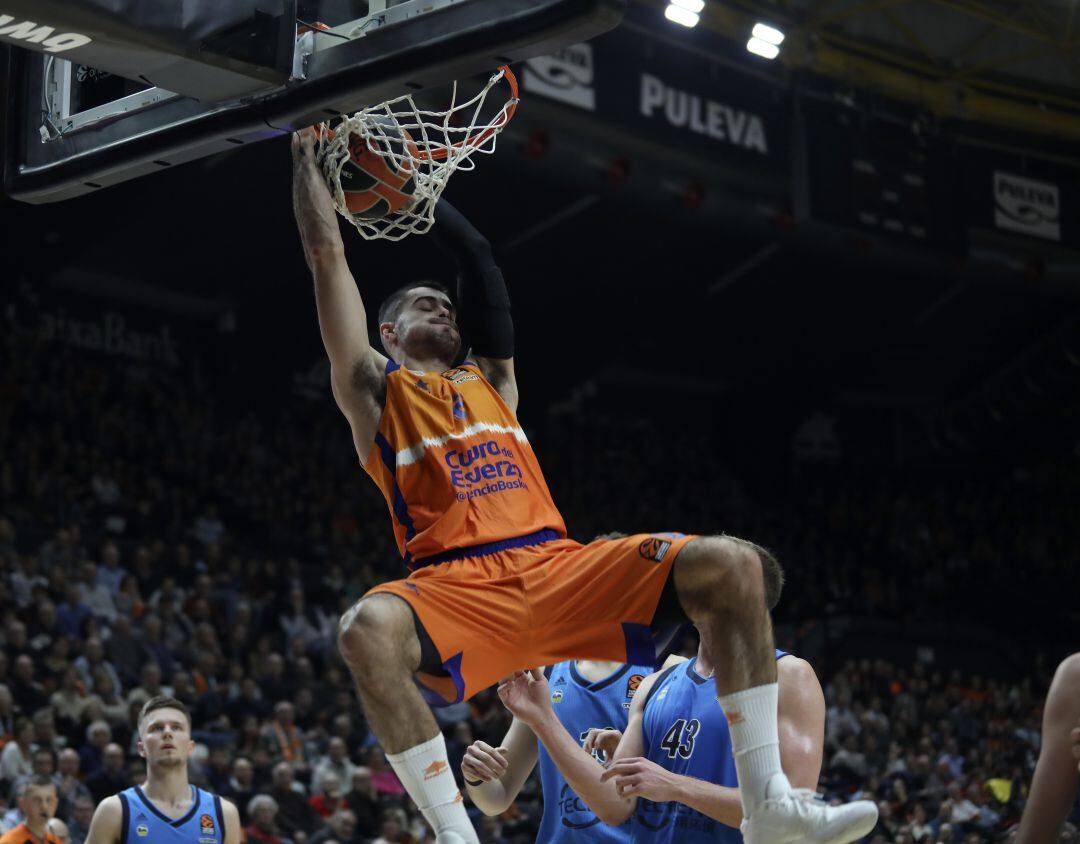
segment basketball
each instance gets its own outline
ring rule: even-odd
[[[415,152],[415,146],[408,132],[389,119],[375,121],[383,128],[383,136],[365,138],[353,132],[349,139],[349,157],[340,170],[340,181],[347,209],[356,220],[367,221],[377,220],[407,208],[412,201],[416,186],[414,173],[409,155]],[[333,137],[332,131],[328,130],[328,139]]]

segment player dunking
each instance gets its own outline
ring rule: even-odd
[[[513,331],[506,288],[486,240],[447,204],[437,208],[437,231],[458,262],[461,323],[473,344],[470,356],[456,366],[462,342],[455,305],[442,287],[423,283],[406,286],[390,296],[379,309],[379,333],[388,358],[370,347],[364,304],[346,262],[335,211],[314,154],[314,133],[305,131],[293,136],[293,205],[307,261],[313,275],[320,332],[329,357],[333,395],[350,424],[358,459],[386,497],[409,578],[375,587],[342,618],[338,645],[355,679],[368,721],[399,777],[442,842],[477,841],[449,768],[444,740],[412,677],[444,700],[462,700],[517,670],[579,657],[640,664],[653,658],[649,626],[666,583],[672,577],[681,607],[701,631],[716,672],[716,692],[730,724],[744,810],[758,832],[751,844],[797,840],[848,841],[849,807],[832,808],[810,803],[792,790],[782,770],[778,745],[776,668],[770,620],[763,597],[760,548],[736,538],[646,534],[582,545],[569,539],[529,443],[515,416],[518,394],[513,365]]]
[[[191,732],[190,715],[182,702],[171,698],[155,697],[146,702],[140,714],[138,747],[147,764],[147,781],[141,786],[135,786],[102,801],[94,813],[86,840],[87,844],[147,844],[241,844],[239,813],[233,804],[188,783],[188,759],[194,748]]]

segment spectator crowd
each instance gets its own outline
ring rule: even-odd
[[[368,587],[403,573],[382,499],[357,467],[347,430],[331,407],[294,398],[247,408],[209,375],[95,358],[9,331],[0,344],[0,832],[21,822],[17,796],[34,775],[53,779],[73,844],[82,844],[96,803],[145,777],[135,724],[141,704],[158,693],[177,697],[191,709],[197,750],[191,763],[191,781],[236,802],[248,842],[301,844],[429,841],[422,821],[365,725],[349,678],[336,653],[336,620]],[[649,423],[620,425],[565,415],[553,418],[535,442],[558,503],[578,539],[613,529],[729,530],[777,546],[789,578],[778,617],[797,621],[837,612],[916,618],[946,605],[978,617],[982,596],[1002,587],[1018,559],[1037,582],[1076,542],[1080,516],[1074,498],[1059,493],[1073,470],[1067,462],[981,482],[959,480],[929,488],[859,479],[794,480],[787,491],[759,501],[709,449],[707,438],[666,441],[661,452]],[[822,673],[829,708],[822,788],[828,797],[872,796],[882,811],[872,842],[964,842],[1003,840],[1018,819],[1038,751],[1043,679],[1019,681],[864,658]],[[498,745],[509,718],[491,689],[466,703],[438,711],[455,772],[466,747],[477,738]],[[534,841],[542,800],[535,777],[504,817],[475,819],[484,844]],[[951,595],[957,581],[978,571],[961,607]],[[1011,503],[1004,492],[1019,486],[1031,493]]]

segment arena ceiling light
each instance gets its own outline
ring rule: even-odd
[[[781,30],[758,21],[753,28],[751,37],[747,43],[747,51],[770,60],[775,59],[779,54],[781,45],[785,39],[785,35]]]
[[[704,0],[671,0],[665,11],[665,18],[686,27],[695,27],[700,20],[699,16],[705,5]]]

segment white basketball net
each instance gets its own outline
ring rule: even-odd
[[[355,227],[365,239],[400,240],[409,235],[426,233],[433,225],[435,206],[451,175],[458,170],[471,170],[476,166],[471,157],[476,153],[492,154],[495,149],[497,136],[511,119],[518,103],[517,81],[511,70],[504,66],[497,70],[478,94],[467,101],[458,103],[458,82],[453,83],[450,105],[445,111],[430,111],[418,108],[409,94],[360,111],[333,126],[328,123],[320,124],[317,159],[327,180],[337,211]],[[361,136],[370,151],[381,156],[395,172],[412,172],[415,180],[414,201],[401,210],[378,219],[359,219],[347,209],[340,174],[350,156],[349,135]],[[488,92],[505,77],[510,87],[511,96],[492,119],[481,121],[481,111]],[[410,143],[403,143],[403,137],[412,139]]]

